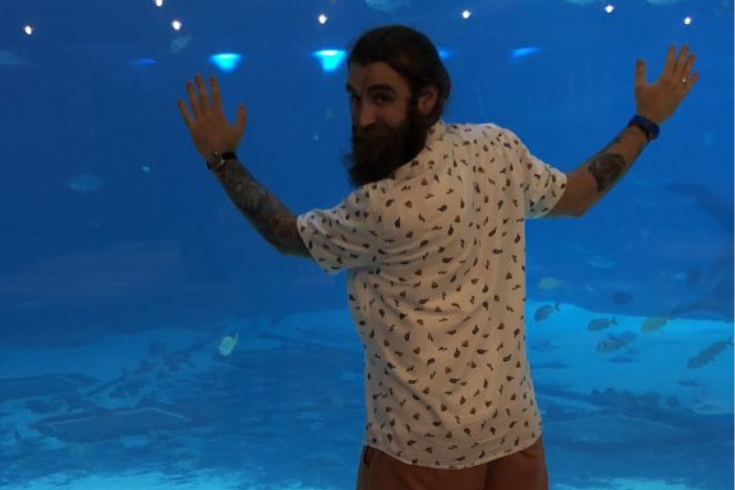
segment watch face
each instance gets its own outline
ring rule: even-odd
[[[209,157],[206,161],[207,166],[210,170],[214,168],[217,168],[223,162],[222,157],[220,153],[215,151]]]

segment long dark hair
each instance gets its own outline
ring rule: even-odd
[[[368,30],[358,39],[351,51],[348,61],[348,68],[354,63],[362,65],[378,62],[384,62],[405,78],[408,82],[414,97],[418,97],[422,88],[434,83],[439,89],[439,96],[434,108],[428,116],[428,123],[432,124],[439,120],[443,112],[451,90],[451,82],[450,77],[439,56],[437,49],[427,36],[411,28],[401,25],[389,25]]]

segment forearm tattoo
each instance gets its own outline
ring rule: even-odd
[[[602,153],[595,156],[589,164],[588,169],[593,176],[597,184],[597,191],[602,194],[619,179],[622,174],[626,164],[624,158],[619,154]]]
[[[597,185],[596,189],[600,194],[604,193],[618,181],[625,173],[633,162],[640,154],[643,148],[639,138],[637,143],[628,131],[639,131],[635,128],[628,127],[615,137],[615,139],[589,161],[587,168],[595,180]]]
[[[259,184],[243,165],[235,161],[229,161],[222,168],[215,172],[219,180],[235,205],[254,227],[268,242],[287,255],[294,255],[312,258],[298,232],[296,216],[291,213],[276,197]]]

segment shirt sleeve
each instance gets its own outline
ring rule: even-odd
[[[511,139],[511,145],[518,155],[518,167],[512,170],[519,175],[525,198],[525,218],[537,218],[542,217],[552,210],[563,194],[567,184],[567,177],[565,173],[545,163],[533,155],[518,137],[512,131],[506,131]]]
[[[378,236],[376,218],[371,208],[370,192],[367,187],[361,187],[350,194],[338,205],[330,209],[316,209],[297,216],[298,231],[313,258],[324,271],[331,275],[337,274],[341,270],[367,266],[377,261],[378,249]]]

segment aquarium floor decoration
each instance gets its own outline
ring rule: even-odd
[[[111,439],[117,439],[124,436],[142,435],[156,430],[177,430],[191,427],[195,422],[195,418],[186,415],[157,407],[147,407],[145,408],[127,409],[81,416],[77,415],[73,416],[53,417],[39,421],[33,425],[43,433],[66,442],[85,443],[91,443]]]
[[[77,374],[55,374],[50,375],[16,378],[0,379],[0,399],[5,401],[46,396],[71,392],[95,382],[91,379]]]

